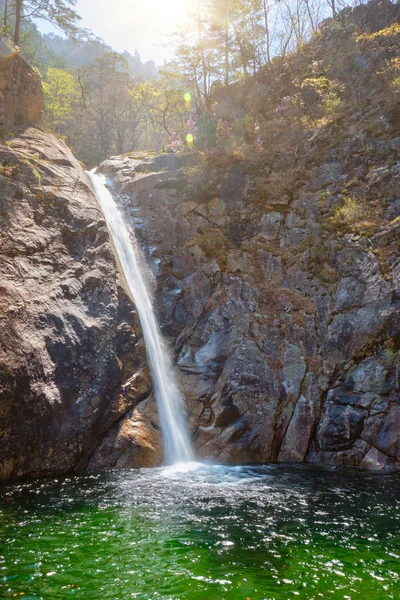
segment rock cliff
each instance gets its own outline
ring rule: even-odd
[[[240,122],[247,113],[267,120],[265,139],[271,142],[259,155],[255,145],[248,154],[231,147],[213,152],[112,157],[99,167],[109,177],[154,273],[156,304],[162,328],[175,353],[180,384],[187,403],[191,431],[198,456],[229,462],[316,462],[388,470],[400,468],[399,350],[400,346],[400,227],[399,96],[396,80],[399,40],[398,5],[375,1],[375,13],[369,6],[353,12],[358,31],[328,29],[302,52],[273,63],[251,80],[215,94],[213,110],[219,118]],[[83,170],[63,142],[37,128],[13,130],[15,122],[37,123],[41,112],[41,91],[33,73],[17,54],[4,66],[1,103],[6,140],[0,149],[0,479],[106,468],[124,468],[156,465],[162,456],[162,443],[137,315],[121,284],[106,225]],[[10,77],[27,91],[23,99],[16,96]],[[337,62],[331,58],[339,42],[344,48]],[[289,113],[287,98],[296,98],[295,112]]]
[[[122,448],[112,463],[124,466],[122,455],[125,449],[131,463],[143,465],[159,461],[161,450],[156,432],[157,416],[150,420],[147,416],[154,408],[140,327],[134,307],[121,287],[113,250],[104,219],[83,169],[63,142],[38,128],[22,128],[40,123],[43,107],[43,91],[39,75],[21,56],[18,50],[2,42],[0,46],[0,241],[0,480],[49,475],[84,470],[104,434],[128,412],[132,417],[129,433],[134,429],[139,442]],[[148,410],[143,418],[143,403],[135,413],[137,403],[146,398]]]
[[[83,170],[64,143],[38,129],[30,128],[0,146],[0,389],[0,479],[62,473],[84,468],[103,433],[149,393],[150,385],[144,363],[144,351],[134,308],[120,286],[113,252],[104,220]]]
[[[177,361],[198,455],[231,462],[305,461],[383,469],[397,468],[400,463],[399,341],[400,323],[399,204],[393,194],[400,184],[399,153],[400,139],[385,132],[372,136],[354,128],[351,135],[341,136],[338,144],[326,148],[321,162],[321,139],[315,137],[308,145],[300,166],[279,163],[281,185],[290,177],[292,188],[286,196],[272,173],[264,184],[272,186],[264,203],[255,199],[254,180],[240,163],[211,175],[218,178],[219,196],[205,201],[194,196],[174,154],[140,160],[134,157],[116,157],[101,164],[101,171],[113,177],[114,185],[123,202],[152,265],[158,284],[158,304],[165,335],[176,342]],[[384,204],[384,216],[374,235],[324,229],[337,194],[349,183],[371,203]],[[373,156],[365,145],[374,146]]]
[[[253,79],[215,93],[213,111],[226,125],[222,142],[211,151],[173,155],[116,157],[104,162],[99,169],[111,177],[151,264],[157,281],[157,300],[164,333],[174,343],[182,389],[188,404],[192,433],[198,455],[230,462],[315,462],[388,470],[400,468],[399,350],[400,346],[400,206],[398,196],[400,185],[399,95],[398,91],[399,5],[381,1],[357,8],[340,22],[328,23],[307,48],[288,58],[275,60]],[[260,130],[264,122],[264,149],[240,141],[240,120],[257,118]],[[107,437],[109,448],[116,444],[112,434]],[[345,44],[340,54],[334,49]]]

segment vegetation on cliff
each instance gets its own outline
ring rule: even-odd
[[[323,120],[329,121],[342,115],[350,96],[353,102],[363,102],[365,59],[376,49],[397,41],[396,34],[397,7],[388,0],[374,0],[368,8],[344,8],[351,2],[330,0],[288,0],[282,3],[266,0],[198,0],[192,3],[186,23],[175,35],[175,58],[157,69],[153,62],[142,63],[139,54],[118,53],[88,31],[77,30],[75,11],[64,15],[66,8],[75,2],[41,3],[32,1],[22,3],[26,14],[32,17],[21,21],[20,45],[26,58],[39,69],[43,77],[45,96],[44,126],[63,137],[82,161],[91,167],[113,154],[168,146],[175,150],[195,146],[199,150],[236,149],[243,144],[248,153],[258,155],[262,149],[281,140],[282,130],[289,143],[297,144],[296,138]],[[393,51],[393,61],[380,65],[378,77],[387,84],[389,100],[395,104],[399,86],[399,64]],[[40,16],[55,22],[67,32],[74,32],[74,38],[63,38],[53,34],[41,35],[32,19]],[[4,33],[15,38],[15,2],[0,2]],[[391,28],[382,39],[376,32],[374,18],[378,14]],[[231,111],[229,105],[240,103],[240,112]]]

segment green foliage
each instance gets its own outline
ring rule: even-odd
[[[400,75],[392,79],[390,87],[393,94],[397,99],[400,99]]]
[[[324,228],[330,231],[335,231],[341,234],[349,232],[357,233],[361,235],[370,236],[375,234],[384,221],[384,208],[381,202],[367,202],[361,199],[357,199],[344,195],[341,204],[334,209],[332,214],[328,217]]]
[[[107,54],[113,52],[113,48],[108,45],[101,39],[94,35],[89,30],[78,30],[73,38],[67,37],[62,37],[53,33],[42,36],[42,40],[48,51],[62,60],[64,65],[71,69],[81,69],[89,66],[95,60],[103,57]],[[141,79],[148,80],[157,78],[157,70],[153,61],[142,63],[139,53],[136,50],[133,55],[125,50],[122,55],[130,75],[136,79]]]
[[[36,25],[28,21],[22,23],[19,45],[22,51],[24,56],[30,64],[38,69],[43,78],[50,67],[56,68],[67,69],[67,64],[65,59],[53,52],[48,46],[45,40],[45,36],[41,35],[36,26]]]
[[[306,87],[310,87],[319,92],[319,93],[323,93],[327,92],[330,88],[332,82],[324,75],[317,77],[308,77],[302,82],[301,87],[302,89]]]
[[[126,57],[112,51],[101,56],[88,65],[79,69],[67,69],[51,67],[47,70],[44,80],[45,106],[45,122],[49,128],[65,138],[68,143],[89,166],[97,164],[112,154],[122,154],[138,148],[162,147],[176,128],[182,128],[190,113],[184,101],[184,91],[174,74],[169,73],[161,74],[158,80],[134,80],[129,71],[129,64]]]
[[[65,139],[79,157],[88,165],[94,165],[113,153],[127,152],[137,147],[162,147],[167,141],[171,131],[176,127],[176,122],[187,119],[183,93],[176,80],[170,85],[171,78],[160,77],[156,82],[157,70],[152,60],[143,64],[137,52],[119,54],[90,32],[76,29],[77,15],[73,9],[76,0],[22,0],[20,18],[19,45],[24,56],[40,73],[43,79],[45,100],[44,125]],[[8,2],[6,19],[4,3],[0,1],[2,31],[11,39],[16,27],[15,0]],[[32,18],[48,20],[67,33],[68,38],[53,34],[42,35],[28,15],[29,10]],[[153,84],[144,90],[149,79],[153,79]]]
[[[342,106],[342,101],[336,92],[330,92],[323,98],[323,105],[324,111],[326,116],[331,118],[338,115]]]
[[[62,124],[66,117],[70,115],[73,108],[79,101],[79,95],[80,91],[77,79],[70,73],[64,70],[55,68],[49,68],[46,74],[46,78],[43,82],[47,119],[54,128]]]
[[[318,25],[330,12],[327,3],[316,8],[313,3],[295,1],[274,3],[270,0],[198,0],[192,6],[187,23],[177,34],[176,58],[161,68],[156,78],[154,63],[142,63],[138,54],[118,53],[88,31],[76,29],[75,0],[24,0],[23,6],[32,8],[35,18],[47,18],[72,35],[65,38],[52,34],[42,36],[30,20],[22,18],[21,41],[22,51],[43,74],[45,98],[45,125],[65,139],[79,157],[89,166],[97,164],[110,155],[167,146],[174,151],[191,150],[200,154],[200,163],[205,172],[217,164],[221,167],[233,159],[242,159],[255,169],[268,162],[270,155],[298,147],[320,127],[331,125],[354,98],[361,107],[369,101],[355,95],[366,88],[361,83],[354,87],[354,75],[362,77],[366,66],[363,47],[380,45],[383,40],[397,40],[398,26],[393,26],[374,34],[361,34],[343,13]],[[390,98],[396,103],[400,93],[400,73],[395,59],[384,71]],[[212,185],[206,184],[206,198],[211,192]]]
[[[301,84],[300,88],[303,101],[302,109],[304,114],[308,114],[315,119],[318,118],[331,119],[338,115],[342,106],[342,101],[340,95],[343,90],[343,86],[336,81],[329,78],[325,74],[317,77],[306,77]]]
[[[8,28],[13,31],[13,39],[15,45],[19,45],[20,41],[21,25],[26,21],[31,22],[32,19],[37,20],[44,20],[50,23],[66,34],[72,36],[77,32],[77,28],[76,24],[80,17],[74,10],[77,0],[14,0],[14,2],[7,1],[7,5]],[[6,18],[4,15],[4,25],[6,28]]]

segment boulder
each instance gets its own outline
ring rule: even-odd
[[[8,45],[5,41],[0,41],[0,118],[6,124],[29,125],[38,125],[42,119],[44,99],[41,80],[39,75],[24,59],[20,54],[19,49]]]

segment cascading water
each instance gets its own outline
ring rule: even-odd
[[[137,253],[123,218],[119,211],[112,195],[106,187],[106,178],[102,175],[91,172],[88,175],[108,225],[126,282],[137,309],[141,324],[153,381],[154,389],[159,415],[164,444],[164,459],[168,465],[180,462],[189,462],[194,460],[185,421],[183,400],[174,378],[172,363],[158,324]]]

